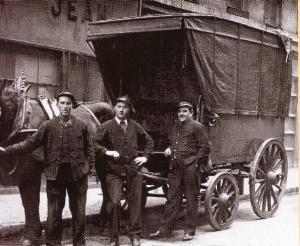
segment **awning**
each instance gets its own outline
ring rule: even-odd
[[[174,30],[178,30],[182,28],[182,16],[178,16],[151,16],[119,19],[104,21],[91,22],[89,25],[89,29],[88,36],[87,40],[89,41],[97,39],[101,39],[115,36],[125,34],[152,32],[159,31]]]

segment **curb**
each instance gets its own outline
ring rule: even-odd
[[[1,226],[0,224],[0,238],[8,237],[11,236],[19,234],[23,231],[24,225],[23,223],[19,224],[5,226]],[[286,189],[286,191],[284,193],[284,195],[290,196],[288,195],[294,195],[299,193],[299,187],[293,187]],[[94,222],[98,215],[99,214],[91,214],[86,216],[86,222],[87,224],[92,223]],[[71,218],[64,218],[63,221],[64,228],[69,227],[71,226],[72,222]],[[250,199],[250,195],[248,194],[244,195],[241,195],[239,200],[242,201],[248,200]],[[45,228],[45,220],[42,224],[43,228]]]

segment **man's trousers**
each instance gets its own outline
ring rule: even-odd
[[[128,202],[129,220],[129,235],[131,239],[136,238],[140,238],[142,233],[141,218],[141,205],[142,183],[142,176],[135,174],[128,176],[124,177],[113,174],[107,174],[106,178],[108,194],[109,194],[109,202],[110,208],[107,209],[111,216],[111,241],[118,241],[119,239],[120,208],[120,201],[122,197],[124,182],[126,182],[126,197]]]
[[[47,180],[48,214],[46,229],[46,241],[47,245],[61,245],[62,235],[63,230],[62,217],[62,212],[65,204],[66,190],[69,198],[69,207],[72,215],[73,237],[73,245],[85,245],[85,215],[86,201],[88,182],[87,175],[79,180],[74,181],[72,177],[71,167],[70,164],[64,163],[60,167],[55,181]]]
[[[170,172],[168,177],[169,187],[167,199],[165,206],[165,210],[163,216],[161,220],[160,229],[158,229],[164,233],[169,233],[175,228],[173,228],[175,224],[179,210],[179,207],[182,199],[183,191],[187,202],[187,207],[186,224],[184,229],[185,233],[189,233],[194,234],[196,229],[198,207],[197,188],[198,169],[197,169],[195,163],[187,166],[181,161],[177,160],[172,160],[172,164],[173,168]]]

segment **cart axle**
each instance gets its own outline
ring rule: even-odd
[[[280,179],[280,178],[279,174],[274,173],[276,172],[270,171],[267,173],[267,183],[270,185],[274,185],[278,183]]]

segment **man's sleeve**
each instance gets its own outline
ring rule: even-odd
[[[140,124],[137,124],[137,129],[138,137],[142,139],[144,142],[144,155],[147,159],[152,152],[153,152],[154,144],[154,143],[151,137],[150,136],[143,128]]]
[[[38,129],[36,132],[23,141],[7,147],[6,146],[5,151],[9,154],[24,154],[29,153],[36,149],[44,144],[45,140],[46,133],[47,129],[47,122],[44,122]]]
[[[96,135],[94,149],[95,149],[95,153],[99,155],[105,155],[105,153],[107,150],[106,146],[105,148],[105,143],[107,135],[107,128],[106,124],[103,124],[100,128]]]
[[[90,134],[88,130],[87,126],[85,126],[84,131],[84,140],[85,144],[84,144],[86,152],[87,159],[89,164],[89,169],[92,170],[94,168],[95,164],[95,155],[94,146],[94,142],[91,135]]]
[[[203,124],[198,124],[196,130],[197,128],[197,132],[196,135],[199,145],[199,150],[197,156],[198,159],[200,159],[204,157],[207,157],[210,153],[211,149],[211,145],[209,140],[208,137],[205,127]]]

